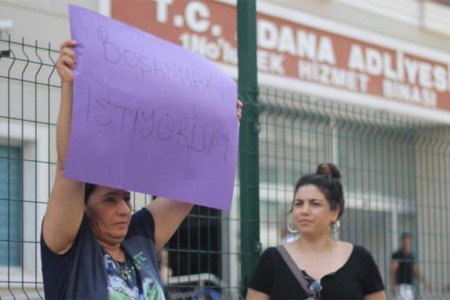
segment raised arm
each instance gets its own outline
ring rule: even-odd
[[[157,197],[156,199],[146,206],[146,207],[151,213],[153,217],[155,225],[155,243],[156,251],[160,251],[172,236],[189,213],[193,207],[193,204],[181,202],[161,197]]]
[[[76,41],[67,41],[61,47],[60,56],[56,64],[56,68],[61,79],[62,84],[60,109],[57,122],[57,134],[56,138],[57,150],[57,162],[55,179],[46,211],[43,227],[43,237],[48,247],[54,252],[58,254],[63,254],[69,250],[76,236],[82,220],[84,208],[83,193],[84,195],[84,188],[82,183],[65,178],[65,162],[67,154],[71,127],[72,113],[73,85],[73,71],[75,67],[76,59],[75,53],[71,48],[76,45]]]

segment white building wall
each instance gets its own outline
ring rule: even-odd
[[[450,27],[448,23],[450,22],[450,7],[429,1],[425,1],[423,15],[424,13],[424,26],[421,25],[420,16],[421,13],[419,1],[413,0],[398,0],[394,1],[384,0],[372,0],[368,1],[348,0],[327,0],[309,1],[287,0],[260,0],[257,2],[267,2],[293,8],[303,12],[318,16],[344,24],[353,26],[376,33],[425,46],[446,52],[450,52]]]
[[[37,40],[39,45],[46,46],[51,43],[53,48],[58,49],[61,43],[70,38],[70,31],[67,5],[71,4],[83,6],[92,10],[99,11],[101,1],[97,0],[35,0],[31,1],[27,0],[0,0],[0,21],[8,20],[12,22],[12,27],[9,32],[15,40],[24,38],[26,43],[33,43]],[[2,37],[7,39],[7,35],[3,33]]]

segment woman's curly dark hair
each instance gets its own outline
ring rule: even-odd
[[[341,182],[342,175],[336,165],[329,163],[320,163],[317,168],[316,173],[312,174],[305,175],[299,178],[295,186],[294,196],[300,187],[307,185],[314,185],[322,191],[326,198],[329,203],[332,210],[339,208],[339,214],[338,218],[340,218],[344,211],[344,202],[345,204],[343,189]]]

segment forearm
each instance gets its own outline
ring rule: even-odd
[[[56,124],[56,146],[58,157],[58,168],[64,170],[65,168],[67,154],[69,147],[70,131],[72,120],[72,112],[73,90],[73,84],[71,83],[63,82],[61,88],[61,101],[59,111],[58,120]]]
[[[397,283],[396,276],[396,272],[392,270],[391,273],[391,287],[394,294],[396,294],[397,290]]]
[[[157,197],[156,199],[146,206],[146,207],[151,213],[154,219],[155,225],[155,237],[157,251],[165,245],[175,232],[183,221],[191,211],[194,205],[189,203],[186,203],[161,197]]]
[[[84,207],[83,194],[83,184],[65,177],[65,165],[68,148],[72,118],[73,70],[75,66],[76,58],[75,54],[71,48],[77,43],[73,41],[68,41],[61,45],[60,57],[55,65],[62,82],[60,108],[57,123],[56,143],[57,147],[57,166],[55,175],[55,179],[49,201],[46,210],[45,218],[43,224],[43,236],[48,247],[54,252],[58,254],[66,253],[71,246],[75,238],[83,218]]]
[[[68,144],[70,135],[72,111],[72,84],[63,82],[61,92],[61,96],[60,109],[57,122],[57,132],[56,141],[58,158],[54,184],[50,196],[46,211],[46,215],[43,229],[44,237],[49,247],[55,252],[59,254],[64,253],[70,248],[81,223],[84,209],[83,194],[84,192],[83,183],[66,178],[65,173],[65,163],[68,150]]]
[[[426,287],[428,287],[428,284],[426,280],[425,279],[424,275],[419,271],[417,271],[416,274],[416,276],[419,282],[421,283]]]
[[[58,156],[57,165],[61,170],[65,170],[65,163],[68,151],[71,127],[72,115],[73,89],[73,83],[62,82],[61,95],[60,109],[58,118],[57,123],[57,154]]]
[[[421,273],[415,264],[414,263],[413,269],[414,275],[417,280],[427,289],[431,289],[431,287],[427,281],[425,280],[425,276]]]

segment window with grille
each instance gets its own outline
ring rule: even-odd
[[[22,221],[23,216],[22,185],[22,152],[20,148],[6,147],[0,146],[0,266],[22,266]]]

